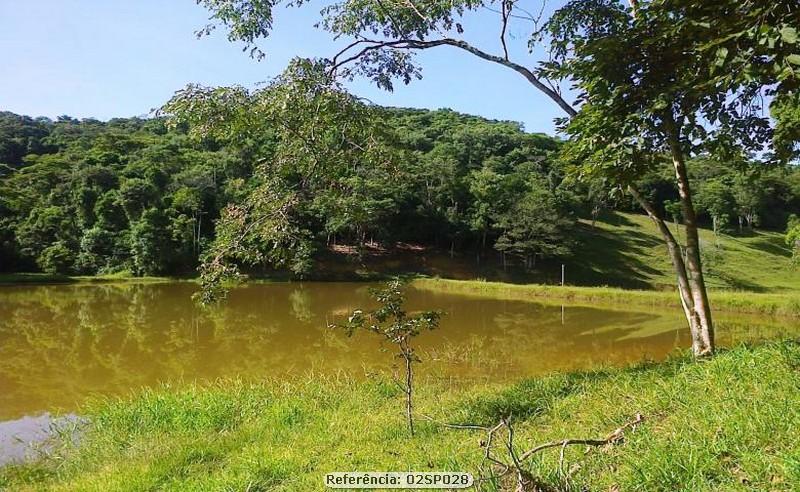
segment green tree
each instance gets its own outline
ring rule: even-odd
[[[792,214],[789,218],[785,235],[786,244],[792,248],[793,260],[796,264],[800,258],[800,218]]]
[[[94,214],[100,226],[108,230],[115,231],[126,229],[128,225],[128,220],[122,205],[122,198],[117,190],[112,190],[99,197],[94,206]]]
[[[796,159],[800,156],[800,92],[796,87],[793,91],[782,94],[774,100],[770,107],[771,114],[776,121],[775,136],[775,146],[777,156],[785,161]]]
[[[731,192],[729,184],[720,180],[710,180],[703,183],[698,187],[695,200],[697,204],[698,211],[707,213],[712,218],[712,226],[715,236],[729,224],[731,217],[735,214],[736,208],[735,198]]]
[[[56,241],[56,242],[44,248],[37,258],[37,263],[44,272],[52,274],[67,274],[72,273],[72,269],[76,258],[75,252],[62,241]]]
[[[158,190],[153,184],[146,180],[141,178],[132,178],[124,181],[119,189],[120,203],[131,222],[137,220],[147,208],[153,205],[158,198]]]
[[[201,235],[202,218],[204,205],[201,191],[197,189],[184,186],[180,188],[172,194],[172,205],[179,213],[184,214],[191,219],[191,235],[192,251],[196,254],[199,250]]]
[[[496,218],[496,211],[503,198],[502,193],[504,189],[504,177],[488,166],[472,172],[469,178],[469,190],[472,197],[472,204],[469,211],[470,228],[480,236],[480,252],[486,249],[487,237],[491,230]],[[480,262],[480,253],[478,258]]]
[[[9,112],[0,112],[0,177],[20,168],[23,164],[24,157],[30,154],[42,154],[55,150],[45,142],[48,134],[48,126],[52,122],[44,117],[35,119],[30,117],[17,115]]]
[[[83,232],[80,242],[80,250],[76,262],[76,269],[82,273],[95,274],[105,270],[112,261],[114,254],[115,246],[114,233],[100,227],[94,227]]]
[[[350,336],[357,330],[365,330],[378,335],[397,346],[398,352],[397,356],[403,359],[405,372],[405,377],[402,386],[405,395],[406,405],[406,418],[410,434],[414,436],[413,401],[414,376],[413,364],[420,362],[412,343],[413,339],[422,332],[437,329],[442,313],[437,311],[425,311],[412,316],[404,309],[405,299],[402,282],[398,280],[390,281],[383,289],[372,289],[372,295],[380,304],[379,308],[370,312],[359,310],[354,311],[345,324],[340,325],[332,324],[330,328],[343,328]]]
[[[156,275],[166,271],[172,249],[171,243],[168,231],[168,220],[162,211],[154,208],[145,210],[141,215],[140,219],[132,223],[130,231],[130,251],[133,264],[133,270],[136,275]]]
[[[44,203],[33,208],[28,216],[18,224],[16,231],[17,241],[23,254],[32,258],[36,258],[49,246],[57,242],[61,243],[59,249],[64,248],[72,250],[73,244],[77,245],[76,234],[77,225],[74,216],[67,207]]]
[[[735,210],[738,221],[739,232],[742,233],[743,221],[752,232],[753,227],[759,223],[759,214],[761,210],[763,198],[762,181],[755,176],[748,176],[741,173],[734,177],[733,184],[731,188],[732,197],[735,204]]]
[[[544,72],[555,78],[568,78],[575,81],[583,104],[578,113],[562,126],[571,139],[565,156],[584,172],[605,175],[620,185],[628,186],[662,232],[678,277],[679,293],[692,332],[694,354],[708,354],[714,351],[714,329],[703,275],[697,219],[686,163],[689,158],[705,154],[735,156],[762,148],[770,136],[769,121],[759,113],[762,88],[769,82],[751,73],[746,77],[718,71],[714,68],[726,65],[729,56],[744,63],[757,63],[761,60],[746,59],[756,50],[750,42],[733,54],[728,47],[709,50],[708,45],[720,46],[731,39],[727,22],[711,25],[719,19],[734,16],[742,9],[741,3],[680,0],[633,2],[631,10],[613,0],[573,1],[555,13],[545,28],[550,40],[553,62],[544,66]],[[655,209],[635,188],[635,179],[666,160],[673,168],[686,230],[685,260],[676,241]],[[788,21],[792,15],[775,11],[775,15]]]
[[[532,183],[529,190],[516,200],[506,213],[499,216],[496,227],[502,232],[494,248],[504,253],[520,257],[524,262],[525,268],[529,269],[534,266],[537,258],[561,258],[571,255],[573,247],[572,231],[576,221],[565,211],[565,207],[554,193],[540,183]]]

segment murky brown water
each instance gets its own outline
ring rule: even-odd
[[[250,378],[275,377],[312,371],[329,374],[344,371],[360,376],[370,371],[389,369],[395,362],[390,352],[380,350],[381,344],[368,333],[349,338],[326,327],[329,322],[341,320],[355,308],[372,305],[365,283],[293,283],[249,285],[235,289],[223,307],[207,310],[195,306],[190,297],[197,287],[192,283],[122,284],[0,287],[0,421],[51,412],[72,412],[90,395],[120,394],[164,381],[206,380],[222,376]],[[688,339],[679,310],[662,312],[632,312],[473,298],[410,290],[409,309],[445,309],[440,330],[422,335],[417,343],[424,362],[418,369],[419,377],[468,378],[512,378],[605,363],[621,364],[648,358],[662,358],[676,347],[688,347]],[[718,317],[719,338],[723,343],[800,333],[798,322],[738,317]]]

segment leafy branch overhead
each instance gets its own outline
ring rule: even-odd
[[[325,6],[320,13],[320,19],[316,26],[330,33],[335,40],[346,39],[342,47],[326,60],[329,72],[345,79],[363,75],[380,87],[392,91],[396,80],[408,83],[422,76],[420,64],[415,59],[415,52],[440,47],[456,48],[489,62],[501,65],[520,74],[530,83],[549,97],[568,114],[574,114],[576,110],[562,97],[561,90],[535,68],[514,60],[509,47],[509,31],[512,23],[521,24],[530,34],[528,49],[533,52],[538,43],[538,27],[544,13],[546,2],[531,12],[517,1],[505,0],[498,2],[471,0],[450,1],[438,0],[348,0]],[[200,36],[209,34],[220,24],[228,28],[228,40],[242,42],[246,51],[260,60],[266,54],[256,45],[259,39],[267,38],[272,30],[274,9],[281,7],[302,7],[307,1],[268,2],[245,0],[196,0],[211,12],[210,24],[198,32]],[[469,40],[470,24],[477,26],[486,22],[485,18],[473,19],[482,14],[490,14],[497,23],[500,54],[491,49],[484,48]]]
[[[686,134],[686,144],[691,152],[713,151],[723,153],[762,148],[773,135],[764,113],[764,96],[774,95],[779,129],[774,140],[780,157],[786,158],[793,147],[792,134],[782,122],[781,100],[796,97],[800,53],[797,31],[800,19],[795,1],[783,0],[764,2],[757,0],[710,2],[691,0],[662,0],[627,2],[616,0],[570,1],[556,9],[545,21],[546,1],[532,8],[517,1],[346,0],[323,7],[317,25],[345,44],[326,61],[328,72],[344,77],[367,76],[379,86],[391,90],[396,79],[407,83],[422,76],[414,52],[442,46],[463,50],[482,59],[516,71],[559,106],[572,119],[583,106],[583,113],[570,130],[564,120],[566,134],[575,135],[580,125],[593,132],[595,140],[573,157],[604,163],[588,170],[612,169],[624,181],[630,181],[645,167],[657,165],[658,134],[648,122],[645,113],[657,116],[671,105],[678,104],[686,118],[676,122]],[[272,31],[274,8],[305,6],[306,1],[268,2],[245,0],[197,0],[211,12],[211,26],[221,24],[227,27],[229,38],[262,55],[255,45]],[[550,53],[528,61],[515,59],[508,34],[511,26],[528,35],[528,51],[544,50]],[[495,22],[498,42],[494,48],[480,47],[470,21],[477,23]],[[564,98],[559,82],[577,83],[578,99],[572,104]],[[608,107],[584,96],[587,91],[617,100]],[[591,81],[583,79],[587,70],[595,70]]]
[[[310,270],[315,245],[311,228],[318,220],[310,198],[335,203],[361,195],[353,176],[380,173],[390,180],[396,173],[400,151],[390,145],[390,134],[378,118],[376,110],[348,93],[324,71],[321,64],[298,59],[279,77],[263,88],[251,92],[240,87],[212,88],[190,86],[176,95],[162,110],[174,125],[186,125],[195,137],[230,144],[257,155],[269,154],[271,158],[258,160],[254,187],[242,202],[229,204],[223,211],[217,226],[217,235],[204,260],[201,270],[206,302],[225,292],[220,287],[225,280],[237,277],[239,263],[254,265],[266,264],[288,269],[300,277]],[[369,200],[364,196],[361,203],[368,204]]]

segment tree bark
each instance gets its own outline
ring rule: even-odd
[[[406,366],[406,379],[405,383],[406,397],[406,415],[409,432],[412,437],[414,436],[413,409],[413,405],[412,401],[413,397],[413,369],[412,365],[413,361],[413,354],[410,353],[410,349],[405,345],[402,349],[401,347]]]
[[[690,291],[694,302],[694,314],[698,317],[699,327],[699,344],[693,343],[693,350],[696,356],[712,354],[715,348],[713,322],[702,267],[697,219],[692,199],[685,159],[678,137],[678,130],[671,117],[666,120],[665,126],[671,156],[677,183],[684,221],[686,237],[686,268],[689,278]]]
[[[655,209],[632,185],[628,190],[646,212],[649,218],[655,223],[667,246],[669,256],[676,274],[678,289],[682,307],[689,326],[692,339],[692,351],[697,356],[711,353],[706,348],[706,343],[703,335],[704,329],[701,317],[698,313],[695,297],[688,270],[682,254],[680,246],[668,228],[665,221],[657,215]],[[713,351],[713,336],[711,342]]]

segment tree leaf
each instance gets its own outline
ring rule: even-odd
[[[780,30],[781,36],[783,41],[790,44],[795,44],[798,39],[798,34],[796,28],[787,26],[785,26]]]
[[[725,47],[721,47],[717,49],[716,54],[715,65],[720,67],[724,65],[726,59],[728,54],[728,49]]]

